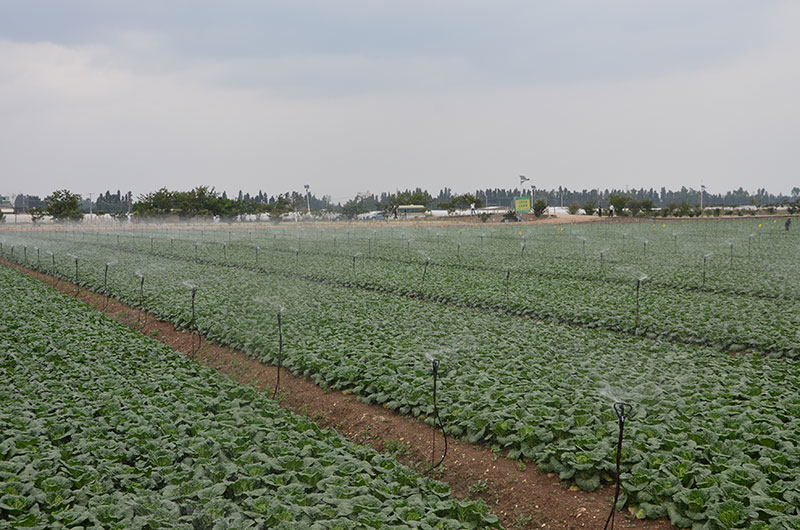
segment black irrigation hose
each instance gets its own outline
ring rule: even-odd
[[[437,397],[437,384],[439,361],[435,359],[432,361],[433,371],[433,391],[434,413],[434,424],[432,446],[432,463],[435,458],[436,422],[438,422],[443,434],[444,440],[444,451],[441,458],[437,463],[432,465],[422,476],[426,476],[442,464],[446,457],[448,446],[447,434],[438,412]]]
[[[614,526],[616,507],[619,498],[620,490],[620,479],[621,457],[624,425],[627,417],[631,411],[632,405],[624,402],[615,402],[613,406],[618,418],[619,426],[619,434],[616,461],[616,482],[614,499],[610,513],[604,526],[604,530],[609,529],[609,523],[611,524],[610,529],[613,530]]]

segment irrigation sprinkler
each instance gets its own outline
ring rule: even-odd
[[[734,244],[732,240],[729,241],[730,253],[730,267],[734,266],[733,265],[734,251]]]
[[[26,266],[27,264],[27,245],[24,245],[23,248],[23,261]]]
[[[257,245],[255,248],[255,265],[257,268],[258,264],[258,260],[260,248]]]
[[[504,284],[505,282],[505,296],[506,302],[508,301],[509,285],[510,273],[510,269],[506,269],[506,274]]]
[[[360,255],[360,253],[357,253],[352,256],[352,267],[353,279],[354,283],[357,283],[356,265],[356,261],[357,259]]]
[[[152,237],[150,237],[150,251],[152,255],[154,252],[154,238]]]
[[[581,238],[580,238],[582,242],[582,250],[584,262],[586,259],[586,239],[587,238],[583,237]]]
[[[751,249],[753,236],[756,235],[751,233],[748,237],[748,258],[752,257],[751,256]]]
[[[368,239],[368,257],[371,258],[372,239],[370,236]]]
[[[119,249],[120,245],[120,235],[118,234],[116,236],[116,240],[117,246]]]
[[[421,283],[421,287],[424,287],[424,284],[426,277],[428,266],[431,260],[430,257],[426,257],[426,260],[424,264],[423,274]]]
[[[708,253],[703,256],[703,270],[702,283],[702,287],[705,287],[706,282],[706,278],[707,262],[710,257],[712,257],[713,253]]]
[[[483,243],[484,235],[482,234],[478,237],[480,237],[480,247],[482,251],[483,249]]]
[[[407,240],[407,259],[410,263],[411,260],[410,255],[410,247],[411,239]]]
[[[523,259],[524,259],[524,255],[526,248],[526,243],[523,241],[521,245],[520,258]]]
[[[76,294],[79,292],[79,287],[80,287],[78,283],[79,279],[79,270],[78,265],[79,259],[77,256],[70,254],[67,255],[74,259],[75,267],[75,283],[77,287]]]
[[[635,325],[634,334],[638,335],[639,322],[640,304],[640,294],[641,286],[642,282],[648,278],[647,274],[637,278],[636,291],[636,297],[635,320]]]
[[[147,314],[144,301],[144,290],[145,276],[138,270],[134,272],[140,279],[140,308],[143,313],[144,311],[144,318],[143,322],[139,319],[140,328],[144,328],[147,323]]]
[[[202,336],[199,332],[196,319],[195,304],[195,300],[196,296],[197,288],[196,286],[184,280],[183,284],[191,289],[191,315],[192,313],[190,324],[193,331],[198,337],[198,345],[196,349],[192,352],[192,355],[196,355],[199,351],[201,344]],[[192,348],[194,344],[194,339],[192,337]]]
[[[195,242],[194,248],[195,262],[199,262],[198,255],[198,242]]]
[[[643,257],[647,258],[647,247],[649,242],[648,240],[644,240],[643,243]]]
[[[613,408],[618,418],[619,432],[616,457],[616,480],[614,500],[607,520],[604,526],[604,530],[614,530],[616,507],[618,501],[621,488],[620,480],[621,470],[621,458],[624,428],[626,420],[632,409],[632,404],[620,401],[614,403]]]
[[[111,264],[112,263],[106,263],[105,266],[104,270],[104,274],[103,293],[105,297],[105,301],[103,307],[104,310],[109,301],[108,293],[107,289],[108,271]]]
[[[273,392],[272,399],[274,400],[277,394],[280,382],[280,374],[282,362],[282,343],[283,345],[282,336],[282,308],[277,311],[277,320],[279,336],[279,349],[277,361],[276,380],[276,384]]]
[[[171,238],[170,241],[170,252],[172,253],[174,250],[174,238]]]
[[[223,250],[223,263],[227,264],[227,244],[225,243],[222,244]]]
[[[432,448],[431,467],[423,475],[427,475],[442,464],[447,454],[448,445],[446,432],[438,413],[437,392],[437,383],[440,361],[437,359],[429,357],[432,363],[433,379],[433,394],[434,420],[432,442]],[[440,460],[434,464],[435,458],[436,424],[437,420],[442,431],[444,439],[444,451]]]
[[[607,248],[602,250],[601,250],[599,254],[600,260],[600,269],[601,273],[604,273],[604,257],[605,253],[610,249]]]
[[[40,269],[41,269],[40,250],[38,247],[35,247],[37,255],[37,270]]]
[[[457,259],[460,263],[460,258],[461,242],[458,242],[457,247]]]

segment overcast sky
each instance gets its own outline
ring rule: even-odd
[[[488,187],[514,187],[525,174],[538,188],[691,187],[717,192],[740,187],[787,193],[800,183],[800,3],[765,0],[558,0],[482,1],[460,0],[216,1],[0,0],[0,193],[44,194],[65,187],[82,194],[131,189],[136,195],[160,188],[187,189],[203,184],[225,191],[275,194],[309,185],[313,193],[344,201],[358,193],[423,187],[435,194],[445,186],[461,192]]]

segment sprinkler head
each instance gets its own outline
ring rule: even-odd
[[[438,375],[438,371],[440,363],[441,362],[437,359],[432,359],[432,367],[434,375]]]
[[[632,409],[632,405],[628,403],[619,401],[614,403],[613,408],[618,418],[622,422],[624,422],[630,413]]]

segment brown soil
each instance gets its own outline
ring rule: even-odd
[[[576,486],[561,482],[556,475],[540,473],[533,464],[509,460],[497,451],[461,440],[448,438],[448,453],[443,465],[432,472],[431,476],[449,484],[457,498],[483,499],[506,528],[556,528],[561,529],[602,528],[608,516],[614,492],[612,485],[591,493],[578,490]],[[354,442],[395,454],[400,461],[421,472],[431,467],[434,430],[420,421],[381,407],[362,403],[356,396],[343,392],[321,388],[308,378],[295,376],[282,370],[278,398],[282,406],[294,412],[308,416],[321,425],[333,428]],[[242,353],[204,340],[198,352],[199,336],[179,330],[170,323],[157,320],[154,316],[75,285],[23,267],[1,258],[0,263],[15,268],[104,313],[127,326],[134,328],[185,355],[241,382],[272,393],[276,380],[276,368],[251,359]],[[665,530],[675,528],[666,520],[638,520],[625,512],[616,514],[618,528]],[[436,461],[440,458],[443,445],[441,432],[435,434]]]

